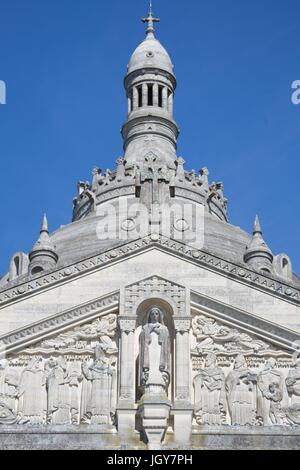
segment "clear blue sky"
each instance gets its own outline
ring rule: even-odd
[[[148,11],[147,0],[0,0],[0,42],[1,48],[0,79],[7,83],[7,104],[0,106],[1,208],[0,256],[0,274],[6,272],[11,255],[20,250],[27,252],[37,238],[43,211],[47,211],[51,230],[70,222],[77,180],[88,180],[94,165],[113,168],[115,160],[122,154],[122,142],[119,130],[126,117],[127,106],[123,89],[123,78],[131,53],[144,36],[144,27],[139,19]],[[209,166],[212,180],[224,180],[231,222],[251,232],[255,213],[259,213],[267,241],[275,254],[285,251],[292,259],[295,271],[300,273],[299,163],[300,149],[300,107],[291,104],[291,83],[300,78],[300,31],[299,27],[300,1],[295,0],[154,0],[154,13],[162,18],[156,34],[172,56],[178,80],[175,108],[176,118],[181,128],[179,152],[187,162],[187,169]]]

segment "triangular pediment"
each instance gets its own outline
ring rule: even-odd
[[[41,349],[45,348],[50,350],[51,341],[54,347],[53,338],[58,338],[58,342],[66,340],[70,336],[71,343],[74,332],[84,324],[99,320],[102,316],[112,313],[117,313],[121,303],[121,310],[124,315],[133,316],[136,302],[144,299],[156,297],[163,297],[173,303],[175,315],[182,318],[186,317],[205,316],[215,321],[216,330],[222,329],[222,324],[225,331],[230,330],[227,342],[224,338],[220,338],[219,345],[226,344],[229,352],[233,342],[229,337],[237,330],[244,335],[245,341],[240,342],[242,349],[236,348],[234,352],[243,352],[247,342],[247,335],[252,339],[253,351],[259,353],[263,351],[285,351],[290,354],[297,349],[300,339],[300,334],[278,325],[265,320],[250,313],[195,292],[190,293],[188,289],[179,284],[159,276],[151,276],[133,283],[121,290],[121,295],[118,291],[47,318],[14,331],[0,337],[0,343],[2,355],[23,350],[38,344]]]
[[[188,262],[222,276],[239,282],[295,305],[300,305],[300,290],[296,287],[270,275],[256,272],[244,265],[214,255],[204,250],[189,246],[179,241],[174,240],[155,234],[130,242],[116,248],[98,254],[90,258],[79,261],[72,265],[59,268],[55,271],[43,274],[32,279],[23,279],[20,283],[0,289],[0,309],[11,303],[21,300],[53,287],[75,280],[86,274],[102,269],[116,263],[122,262],[129,258],[153,249],[157,249],[172,256]]]

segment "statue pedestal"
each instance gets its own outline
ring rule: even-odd
[[[193,407],[189,404],[175,403],[172,410],[172,414],[174,417],[174,440],[176,444],[182,448],[182,446],[190,447],[192,442],[192,427],[193,411]]]
[[[162,448],[162,444],[168,425],[169,417],[170,415],[171,403],[168,399],[166,394],[162,387],[156,385],[150,386],[149,385],[139,404],[139,411],[142,421],[142,426],[148,440],[148,450],[159,450]]]
[[[121,444],[128,444],[133,442],[136,438],[135,431],[135,427],[136,409],[128,404],[119,404],[117,411],[118,430],[121,442]]]

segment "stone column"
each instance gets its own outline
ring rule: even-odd
[[[162,105],[163,109],[168,110],[168,91],[167,87],[164,87],[162,91]]]
[[[191,402],[191,354],[190,337],[191,319],[186,317],[180,318],[174,317],[175,335],[175,362],[176,366],[175,393],[175,400],[172,412],[174,419],[174,431],[176,444],[181,445],[191,445],[192,424],[193,408]]]
[[[132,93],[133,91],[133,110],[136,110],[138,107],[139,98],[138,97],[138,91],[136,87],[134,87]]]
[[[168,110],[171,115],[173,115],[173,93],[171,93],[168,98]]]
[[[158,107],[159,105],[159,87],[157,83],[155,83],[153,87],[153,106]]]
[[[147,107],[148,103],[148,88],[147,84],[143,84],[142,87],[142,105],[143,107]]]
[[[131,96],[128,96],[128,116],[130,114],[132,110],[131,107]]]
[[[120,375],[120,382],[119,397],[117,409],[118,423],[118,429],[122,443],[128,443],[134,437],[135,423],[135,417],[136,413],[135,406],[135,372],[134,349],[134,336],[136,325],[136,318],[120,317],[119,320],[119,324],[121,337],[120,344],[120,361],[119,365]]]

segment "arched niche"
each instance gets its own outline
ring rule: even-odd
[[[174,319],[173,321],[175,305],[173,305],[162,297],[154,296],[141,301],[137,306],[136,311],[136,323],[134,355],[135,361],[135,399],[137,403],[141,399],[142,393],[139,382],[139,372],[140,350],[140,336],[143,326],[146,324],[149,311],[152,307],[156,306],[160,308],[163,313],[165,326],[169,329],[171,347],[170,350],[171,355],[170,359],[171,369],[171,379],[168,391],[168,396],[171,401],[174,399],[175,375],[175,336]]]

